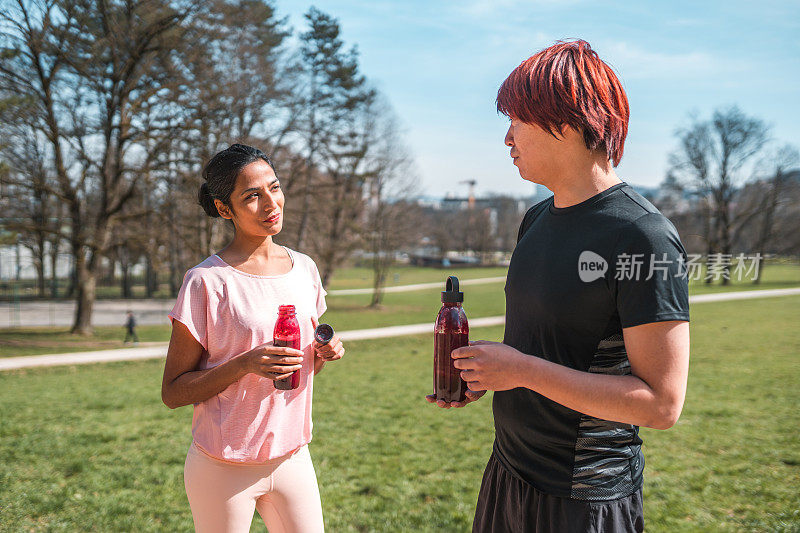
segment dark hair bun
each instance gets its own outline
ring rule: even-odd
[[[204,210],[209,217],[221,217],[217,209],[213,198],[211,194],[207,183],[203,183],[200,188],[198,195],[198,203]]]

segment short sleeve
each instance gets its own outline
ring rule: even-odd
[[[317,267],[313,260],[310,260],[310,272],[315,289],[316,299],[316,305],[317,319],[323,315],[327,309],[325,297],[327,293],[323,286],[319,272]]]
[[[675,227],[660,213],[649,213],[632,222],[621,230],[613,259],[616,263],[609,270],[621,326],[625,328],[655,322],[675,320],[689,321],[688,278],[686,272],[686,253]]]
[[[179,291],[176,302],[172,310],[168,315],[171,321],[176,320],[184,324],[195,339],[208,351],[207,320],[208,312],[208,298],[205,283],[200,273],[194,270],[189,270],[184,277],[183,283]]]

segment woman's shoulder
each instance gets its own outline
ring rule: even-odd
[[[289,246],[283,246],[287,251],[290,255],[293,261],[298,265],[302,266],[313,265],[315,266],[315,263],[312,258],[308,255],[288,247]]]
[[[299,268],[302,270],[310,272],[314,274],[318,274],[318,269],[314,260],[309,255],[295,250],[288,247],[284,247],[289,253],[293,259],[295,268]]]
[[[224,264],[215,254],[208,257],[196,265],[188,269],[184,277],[184,283],[189,282],[194,283],[207,282],[221,277],[224,271]]]

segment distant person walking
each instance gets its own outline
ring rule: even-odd
[[[555,195],[533,206],[524,216],[507,275],[504,342],[476,341],[451,353],[470,389],[467,402],[439,403],[440,407],[462,407],[492,389],[495,439],[479,492],[473,532],[641,532],[644,527],[642,491],[644,462],[638,426],[667,429],[677,421],[684,403],[689,363],[689,313],[685,250],[673,225],[654,206],[617,177],[614,168],[622,157],[629,116],[628,99],[616,75],[585,42],[559,42],[524,61],[501,83],[496,108],[511,119],[505,142],[522,178],[549,188]]]
[[[126,328],[126,334],[125,338],[124,343],[127,343],[131,340],[133,340],[134,344],[138,344],[139,340],[136,330],[137,322],[134,315],[132,311],[128,310],[127,313],[127,317],[125,326]]]
[[[325,292],[315,263],[306,255],[274,243],[272,237],[281,231],[284,218],[284,194],[271,162],[263,152],[250,146],[235,144],[213,156],[203,171],[205,182],[199,190],[199,202],[208,215],[232,221],[235,237],[226,247],[187,271],[170,317],[173,327],[162,383],[162,400],[170,408],[193,404],[192,441],[185,462],[184,483],[197,532],[248,532],[256,509],[271,533],[294,532],[314,533],[323,531],[323,517],[317,481],[308,446],[312,436],[311,414],[313,381],[326,362],[341,358],[345,350],[337,336],[323,346],[312,340],[314,329],[326,309]],[[272,342],[279,306],[293,305],[299,325],[301,350],[275,346]],[[288,377],[299,371],[299,388],[279,391],[274,382]]]

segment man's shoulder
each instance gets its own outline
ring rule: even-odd
[[[553,201],[553,196],[548,197],[548,198],[537,203],[527,210],[521,222],[518,237],[518,241],[533,222],[539,215],[549,208]]]
[[[627,219],[632,221],[649,214],[657,214],[663,216],[657,208],[648,200],[641,195],[629,184],[626,184],[617,191],[618,193],[615,197],[618,206],[622,208],[621,213],[623,213]]]
[[[527,210],[523,218],[523,221],[528,220],[535,217],[544,210],[548,208],[552,204],[553,200],[553,196],[552,195],[547,198],[535,204]]]

